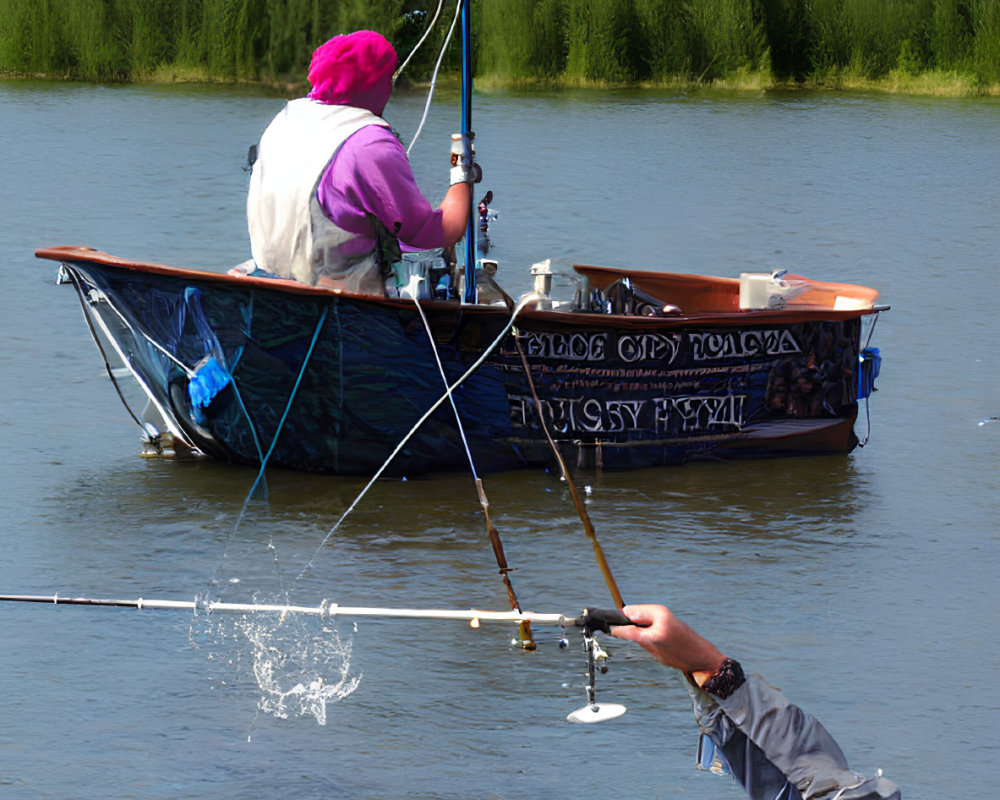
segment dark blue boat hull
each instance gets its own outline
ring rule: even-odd
[[[571,466],[619,469],[683,463],[691,459],[847,452],[853,448],[862,313],[770,313],[691,318],[657,318],[526,310],[498,348],[453,394],[477,469],[492,472],[550,463],[553,456],[536,412],[533,387],[552,434]],[[63,270],[175,433],[208,456],[235,464],[256,464],[338,474],[372,474],[416,423],[443,394],[444,385],[419,312],[409,300],[359,297],[265,281],[126,262],[100,254],[87,258],[63,258]],[[426,302],[423,306],[449,383],[463,375],[507,325],[509,314],[505,307]],[[450,404],[444,403],[419,429],[394,459],[391,471],[404,474],[465,469],[469,465]],[[215,359],[229,380],[203,409],[192,403],[189,386],[208,359]],[[528,381],[517,345],[518,340],[531,368]]]

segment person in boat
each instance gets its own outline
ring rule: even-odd
[[[683,672],[687,679],[697,721],[703,737],[698,763],[714,771],[728,771],[755,800],[901,800],[898,787],[880,775],[868,779],[850,769],[843,752],[825,728],[813,717],[791,703],[758,675],[745,676],[739,663],[726,656],[662,605],[627,605],[622,611],[635,625],[611,626],[612,635],[639,643],[660,662]]]
[[[291,100],[266,128],[256,148],[251,149],[252,170],[246,207],[253,259],[258,269],[309,284],[363,294],[382,295],[393,262],[399,260],[400,242],[416,250],[450,247],[464,235],[471,206],[471,181],[482,173],[471,158],[471,145],[460,134],[453,135],[450,186],[439,208],[434,208],[418,188],[403,145],[381,115],[390,96],[397,56],[391,44],[381,35],[369,30],[334,37],[315,50],[307,76],[311,87],[307,97]]]

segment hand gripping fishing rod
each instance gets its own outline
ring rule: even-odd
[[[596,643],[595,631],[610,633],[610,625],[629,625],[633,623],[618,610],[584,609],[579,616],[568,616],[564,614],[517,611],[496,611],[472,609],[436,609],[344,606],[325,600],[316,606],[283,604],[235,603],[197,599],[192,600],[150,599],[145,598],[121,599],[61,596],[57,595],[0,595],[0,602],[20,602],[37,604],[127,608],[142,610],[185,610],[208,613],[269,613],[281,615],[300,614],[326,618],[344,617],[348,618],[371,617],[410,619],[467,621],[472,628],[479,628],[482,623],[511,623],[523,626],[529,623],[565,628],[574,627],[581,629],[587,654],[587,705],[569,714],[566,719],[571,722],[590,723],[613,719],[625,713],[626,709],[623,705],[596,702],[596,673],[606,674],[608,654]],[[561,648],[567,645],[564,638],[560,643]]]

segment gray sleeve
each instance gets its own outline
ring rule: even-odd
[[[726,699],[720,700],[696,688],[691,688],[695,714],[701,730],[722,753],[733,776],[755,800],[772,800],[778,796],[793,797],[791,786],[803,800],[899,800],[900,795],[896,785],[880,776],[867,778],[851,770],[843,753],[834,739],[816,719],[788,701],[783,694],[758,675],[749,675],[742,686]]]

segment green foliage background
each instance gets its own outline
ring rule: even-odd
[[[981,88],[1000,85],[1000,0],[473,0],[476,75],[503,83],[704,83],[753,74],[776,82],[836,85],[850,79],[881,80],[891,75],[954,74]],[[0,0],[0,73],[37,74],[97,81],[190,78],[272,82],[303,81],[312,50],[332,35],[366,27],[387,34],[403,58],[422,33],[438,3],[427,0]],[[454,10],[454,0],[445,3],[438,26],[408,72],[416,80],[428,77]],[[445,64],[452,72],[458,69],[457,44]]]

